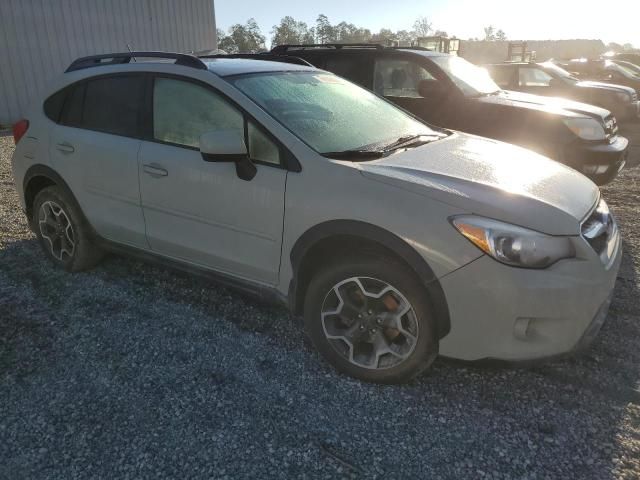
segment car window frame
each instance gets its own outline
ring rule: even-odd
[[[300,163],[290,150],[260,122],[244,108],[226,94],[208,83],[188,76],[163,72],[151,72],[146,82],[144,105],[144,141],[200,152],[198,147],[159,140],[154,137],[153,106],[154,85],[156,78],[167,78],[194,84],[204,88],[219,96],[242,115],[243,121],[243,137],[251,162],[257,165],[262,165],[294,172],[302,171]],[[268,139],[274,143],[279,150],[280,158],[280,164],[257,160],[250,158],[248,136],[248,122],[253,123],[256,128],[266,135]]]
[[[131,72],[119,72],[95,75],[81,79],[67,85],[48,97],[47,99],[60,92],[66,90],[64,102],[60,110],[56,124],[66,127],[95,132],[125,138],[130,138],[139,140],[143,140],[144,123],[143,125],[144,99],[146,95],[146,82],[144,78],[147,73],[141,72],[129,71]],[[133,77],[143,77],[142,98],[136,121],[136,135],[127,135],[94,128],[89,128],[82,124],[82,117],[79,123],[63,123],[63,118],[67,110],[69,102],[75,89],[79,88],[83,88],[82,110],[83,112],[86,99],[87,86],[89,82],[101,79],[123,77]]]

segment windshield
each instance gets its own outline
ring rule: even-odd
[[[573,76],[566,70],[551,62],[546,62],[538,64],[544,68],[547,73],[562,79],[563,80],[576,83],[580,80]]]
[[[421,135],[441,135],[385,100],[358,86],[329,73],[311,71],[307,72],[276,72],[239,76],[229,80],[241,91],[262,107],[273,117],[309,146],[319,153],[338,152],[379,148],[402,137]]]
[[[465,60],[456,56],[451,55],[449,56],[437,56],[429,57],[433,62],[437,64],[466,96],[477,96],[495,93],[501,90],[499,86],[493,81],[486,70],[476,66]]]

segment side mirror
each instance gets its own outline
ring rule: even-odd
[[[418,92],[421,97],[428,98],[435,98],[445,96],[449,94],[449,89],[447,85],[442,82],[435,80],[425,80],[420,81],[417,86]]]
[[[209,162],[234,162],[236,167],[236,172],[239,178],[248,181],[252,180],[255,176],[257,172],[257,168],[250,159],[248,153],[241,130],[219,130],[221,131],[206,132],[200,136],[200,150],[203,160]]]

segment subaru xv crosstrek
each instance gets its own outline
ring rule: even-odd
[[[591,342],[605,319],[622,254],[618,228],[596,185],[580,173],[520,147],[429,126],[376,95],[337,76],[309,66],[242,59],[201,60],[188,55],[149,52],[104,55],[76,60],[14,129],[16,148],[12,163],[17,190],[30,225],[49,260],[72,273],[94,267],[108,248],[206,274],[224,283],[287,304],[323,356],[340,371],[371,382],[403,382],[429,367],[437,354],[468,360],[492,358],[512,361],[538,359],[568,353]]]
[[[355,45],[278,45],[268,55],[292,56],[302,59],[319,68],[325,69],[356,83],[386,98],[431,124],[511,143],[530,149],[574,168],[601,185],[612,181],[624,167],[628,153],[628,140],[618,134],[617,119],[607,110],[583,103],[503,90],[490,78],[486,71],[457,56],[428,50],[420,47],[386,47],[371,44]]]

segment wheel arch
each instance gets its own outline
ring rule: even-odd
[[[33,203],[37,195],[41,190],[50,186],[56,186],[62,189],[74,203],[74,206],[84,215],[75,196],[63,178],[54,170],[47,165],[37,164],[30,167],[25,174],[23,181],[23,192],[25,203],[26,214],[30,223],[33,218]]]
[[[314,226],[301,235],[292,248],[290,258],[293,274],[288,293],[290,310],[296,315],[301,315],[306,291],[314,271],[323,265],[327,254],[347,255],[355,253],[365,253],[389,256],[400,262],[415,274],[423,286],[434,309],[437,324],[438,338],[443,338],[450,330],[450,322],[449,311],[444,292],[432,269],[422,256],[404,240],[396,235],[380,227],[365,222],[352,220],[332,220]]]

